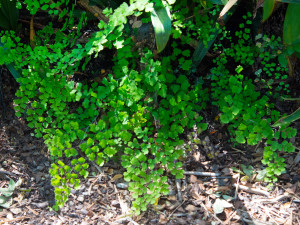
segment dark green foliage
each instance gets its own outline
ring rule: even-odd
[[[0,3],[0,27],[7,30],[16,30],[19,16],[19,11],[17,8],[17,1],[15,0],[2,0]]]

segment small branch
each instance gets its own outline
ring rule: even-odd
[[[260,141],[255,148],[255,152],[256,152],[261,142],[262,141]]]
[[[229,215],[228,219],[225,219],[227,220],[223,223],[228,224],[230,224],[231,219],[237,214],[237,211],[233,211],[235,212],[232,212],[230,216]]]
[[[20,220],[28,219],[31,217],[22,216],[24,217],[20,217],[12,219],[11,219],[0,221],[0,224],[3,224],[12,222]]]
[[[108,23],[108,18],[103,14],[101,9],[99,7],[95,6],[90,6],[89,4],[89,0],[82,0],[78,1],[78,4],[80,5],[84,8],[91,13],[100,20],[102,20],[106,23]]]
[[[230,176],[215,176],[217,177],[211,176],[213,177],[209,177],[205,179],[231,179],[234,177]]]
[[[176,210],[186,202],[186,200],[185,200],[177,206],[171,213],[168,217],[168,221],[172,215],[176,212]]]
[[[221,173],[207,172],[199,172],[189,171],[185,171],[184,173],[185,175],[189,175],[204,176],[209,176],[216,177],[221,175]]]
[[[245,155],[246,153],[239,149],[232,147],[232,149]]]
[[[273,223],[271,222],[263,222],[256,220],[251,219],[251,220],[244,218],[242,220],[250,224],[257,225],[273,225]]]
[[[270,195],[268,192],[261,190],[251,188],[246,186],[240,185],[238,185],[238,188],[241,190],[251,193],[257,194],[264,195],[269,197]],[[233,184],[234,187],[237,187],[237,184]]]
[[[182,198],[181,189],[180,180],[178,179],[176,179],[175,183],[176,181],[176,185],[178,193],[178,201],[181,202],[182,202]]]
[[[282,195],[281,195],[275,198],[269,199],[256,199],[251,201],[254,202],[266,202],[277,203],[281,200],[285,199],[286,198],[292,198],[293,196],[289,194],[284,194]]]
[[[17,175],[13,173],[8,171],[0,170],[0,175],[3,174],[11,176],[17,177]]]
[[[114,221],[114,223],[117,223],[130,222],[135,225],[139,225],[139,224],[135,222],[132,218],[128,217],[123,217],[125,218],[121,218]]]
[[[239,186],[240,174],[239,172],[238,177],[238,179],[236,185],[235,184],[236,189],[235,190],[235,194],[234,199],[237,199],[237,195]]]

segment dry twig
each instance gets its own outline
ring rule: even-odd
[[[256,199],[252,201],[255,202],[269,202],[274,203],[278,202],[283,199],[286,198],[294,197],[292,195],[288,194],[284,194],[282,195],[281,195],[275,198],[267,199]]]
[[[245,155],[246,153],[239,149],[232,147],[232,149]]]
[[[103,14],[101,9],[99,7],[95,6],[90,6],[89,4],[89,0],[81,0],[77,3],[80,5],[84,8],[91,13],[100,20],[102,20],[106,23],[108,23],[108,18]]]
[[[247,192],[256,194],[265,195],[269,197],[271,195],[267,192],[262,190],[256,189],[249,187],[241,185],[238,185],[238,187],[239,189]],[[233,184],[234,187],[237,187],[237,184]]]
[[[236,189],[235,190],[235,194],[234,199],[237,199],[237,195],[239,186],[240,174],[239,172],[238,177],[238,179],[236,185],[235,184]]]
[[[0,175],[3,174],[11,176],[17,177],[17,175],[13,173],[8,171],[0,170]]]
[[[178,201],[181,202],[182,202],[182,198],[181,189],[180,180],[178,179],[176,179],[175,183],[176,181],[176,185],[178,193]]]
[[[185,200],[177,206],[171,213],[168,217],[167,219],[169,220],[172,215],[176,212],[176,210],[186,202],[186,200]]]
[[[3,224],[12,222],[26,219],[30,218],[31,217],[21,216],[23,217],[19,217],[17,218],[11,219],[0,221],[0,224]]]
[[[221,175],[221,173],[207,172],[203,172],[189,171],[185,171],[184,173],[185,175],[189,175],[204,176],[209,176],[216,177]]]
[[[222,224],[224,224],[224,222],[218,218],[215,214],[210,212],[202,202],[200,202],[201,207],[204,208],[207,213],[213,216],[216,220]]]

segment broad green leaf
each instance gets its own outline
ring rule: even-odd
[[[283,30],[283,39],[284,43],[291,46],[296,52],[300,52],[300,22],[299,24],[300,18],[299,14],[300,10],[300,4],[290,3],[288,6],[285,17],[284,25]]]
[[[241,167],[243,171],[247,176],[251,177],[254,171],[254,168],[252,166],[248,166],[248,167],[243,164],[241,164]]]
[[[298,0],[276,0],[276,1],[284,3],[296,3],[300,4],[300,1]]]
[[[197,67],[201,62],[210,48],[214,42],[218,34],[218,32],[216,32],[213,34],[213,38],[207,43],[207,47],[202,40],[200,40],[198,45],[193,55],[192,60],[192,66],[191,70],[196,69]]]
[[[0,206],[6,202],[7,200],[7,198],[3,196],[0,196]]]
[[[20,73],[16,70],[15,65],[12,63],[8,63],[10,64],[5,64],[8,69],[16,81],[18,81],[17,79],[21,77]]]
[[[256,180],[261,181],[263,180],[266,175],[267,171],[264,169],[265,170],[257,171],[257,175]]]
[[[286,67],[287,65],[288,56],[285,54],[283,53],[278,56],[278,60],[281,66]]]
[[[243,175],[245,175],[243,171],[235,167],[232,167],[232,170],[235,172],[239,173]]]
[[[8,189],[10,188],[0,188],[0,193],[5,196],[10,197],[13,193],[13,191],[11,190]]]
[[[155,6],[152,12],[151,17],[151,18],[155,33],[156,42],[157,48],[158,53],[160,53],[165,47],[169,39],[169,38],[171,31],[171,19],[170,12],[168,8],[169,7],[165,7],[155,8]]]
[[[0,11],[0,27],[1,27],[8,30],[14,30],[18,27],[17,26],[19,15],[19,11],[16,7],[16,0],[1,0]]]
[[[263,21],[267,20],[271,15],[274,9],[274,8],[276,1],[274,0],[266,0],[264,1],[263,14]]]
[[[217,198],[213,206],[213,211],[214,209],[215,214],[219,214],[223,212],[224,208],[229,208],[233,207],[233,205],[225,200],[221,199],[218,198],[218,200]]]
[[[214,4],[221,5],[225,5],[228,1],[229,0],[207,0],[210,2]]]
[[[16,70],[15,65],[14,63],[7,63],[9,64],[5,64],[8,69],[15,79],[17,82],[17,79],[21,77],[20,73]],[[4,44],[0,42],[0,48],[3,47],[5,52]]]
[[[273,127],[276,127],[284,125],[292,122],[296,120],[300,119],[300,108],[298,108],[295,112],[287,116],[281,118],[273,124]]]
[[[300,98],[293,98],[281,97],[282,100],[287,101],[296,101],[300,100]]]
[[[7,198],[3,196],[0,196],[0,206],[3,208],[9,208],[12,204],[13,202],[12,198]]]

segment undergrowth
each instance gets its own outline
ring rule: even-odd
[[[233,142],[254,145],[266,140],[263,162],[267,171],[266,181],[274,181],[285,169],[284,159],[281,154],[294,151],[294,147],[287,141],[296,135],[296,130],[286,126],[276,130],[270,125],[279,118],[280,113],[274,109],[272,98],[289,87],[283,82],[286,78],[285,71],[277,62],[278,50],[282,48],[280,40],[274,38],[260,37],[258,46],[252,43],[247,25],[251,23],[251,14],[245,15],[245,23],[240,25],[241,30],[237,32],[238,42],[234,43],[224,29],[223,36],[215,45],[215,51],[220,52],[209,75],[194,83],[187,74],[192,65],[192,41],[200,39],[206,43],[212,39],[211,34],[217,27],[213,19],[219,9],[209,10],[212,5],[200,5],[195,8],[186,8],[181,11],[184,2],[167,1],[163,3],[174,11],[173,17],[174,21],[168,53],[163,56],[154,56],[153,50],[145,48],[136,51],[134,39],[126,34],[127,17],[142,15],[146,21],[155,4],[160,1],[130,1],[130,5],[124,3],[115,9],[106,9],[102,12],[109,18],[109,22],[100,21],[98,25],[99,31],[95,32],[84,46],[76,42],[84,30],[87,20],[83,13],[77,24],[77,32],[66,32],[76,24],[71,16],[75,6],[66,1],[59,1],[54,5],[47,1],[24,1],[31,13],[35,14],[39,9],[65,19],[63,26],[58,30],[50,23],[35,35],[34,47],[23,43],[14,31],[1,31],[1,38],[4,48],[0,48],[0,64],[15,63],[18,70],[22,72],[19,89],[16,93],[15,108],[17,116],[26,118],[29,127],[34,128],[36,137],[43,138],[49,150],[52,162],[50,172],[55,190],[56,204],[53,209],[59,210],[68,199],[71,189],[80,187],[80,176],[87,178],[89,166],[93,163],[101,166],[112,158],[119,160],[125,170],[124,179],[129,182],[129,189],[134,199],[132,206],[136,214],[146,210],[149,203],[153,205],[159,196],[169,194],[168,175],[180,180],[183,176],[182,159],[185,154],[183,132],[196,127],[199,133],[206,130],[207,124],[203,122],[202,112],[206,110],[206,104],[210,101],[220,110],[220,122],[228,125]],[[112,72],[96,82],[74,81],[73,74],[81,69],[84,70],[91,57],[96,57],[104,48],[115,49]],[[243,69],[251,67],[260,60],[259,70],[254,74],[243,74]],[[229,71],[228,61],[234,62],[237,71]],[[223,46],[223,40],[229,40],[231,46]],[[278,88],[273,88],[274,81],[279,82]],[[187,20],[188,15],[196,19]],[[200,17],[199,10],[206,16]],[[64,10],[58,10],[66,3]]]

